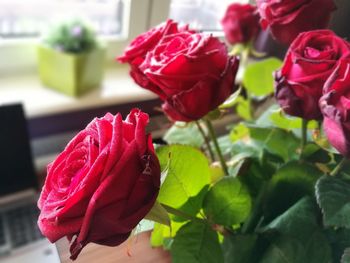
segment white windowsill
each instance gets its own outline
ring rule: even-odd
[[[156,98],[156,96],[148,91],[137,86],[129,75],[127,66],[116,66],[106,70],[104,80],[102,86],[85,94],[78,98],[70,97],[44,87],[41,83],[37,74],[31,74],[19,76],[2,77],[0,80],[0,104],[7,104],[17,102],[23,103],[27,118],[30,118],[86,109],[137,101],[141,101]]]

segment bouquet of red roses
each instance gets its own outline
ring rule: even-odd
[[[150,243],[170,251],[173,263],[247,263],[284,262],[309,263],[350,262],[350,179],[348,159],[350,155],[350,43],[325,28],[335,7],[333,0],[257,0],[257,6],[234,4],[229,6],[222,23],[227,40],[233,47],[230,53],[223,42],[209,34],[198,32],[169,20],[137,37],[126,49],[118,61],[130,64],[130,75],[140,86],[157,94],[162,101],[162,110],[174,124],[163,137],[167,145],[153,145],[151,136],[144,131],[149,121],[148,114],[134,108],[126,118],[108,113],[103,117],[95,119],[70,142],[66,148],[48,168],[48,175],[39,202],[41,212],[38,223],[42,232],[52,243],[65,236],[71,241],[71,258],[75,259],[89,242],[110,246],[117,246],[126,240],[141,220],[145,218],[155,221]],[[264,29],[269,28],[276,40],[290,46],[283,62],[275,58],[260,58],[252,45],[261,25]],[[242,121],[230,124],[228,133],[218,138],[214,122],[228,114],[236,114]],[[235,78],[239,69],[243,78]],[[274,94],[277,104],[270,99]]]

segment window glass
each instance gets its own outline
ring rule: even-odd
[[[125,2],[127,0],[0,0],[0,38],[13,38],[34,37],[38,36],[46,30],[46,28],[56,21],[69,17],[81,18],[88,21],[95,29],[98,34],[103,35],[117,35],[122,33],[122,25]]]
[[[190,24],[192,28],[207,31],[214,31],[221,30],[220,20],[221,20],[228,5],[234,2],[243,3],[250,2],[247,0],[188,0],[171,0],[170,13],[170,18],[182,23],[186,23]]]

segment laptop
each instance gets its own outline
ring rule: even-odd
[[[33,165],[29,140],[24,112],[21,104],[0,105],[0,263],[24,263],[28,262],[39,263],[60,263],[57,248],[42,236],[37,226],[37,220],[39,213],[36,203],[38,196],[38,184]]]

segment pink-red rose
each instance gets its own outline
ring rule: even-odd
[[[347,58],[340,61],[337,67],[325,84],[324,94],[320,100],[320,107],[324,116],[323,127],[326,135],[329,141],[340,153],[349,158],[350,156],[350,59]]]
[[[173,34],[184,31],[189,31],[188,26],[179,27],[177,23],[169,19],[163,23],[136,37],[126,48],[123,55],[117,58],[118,61],[122,63],[129,63],[131,68],[130,73],[131,76],[137,84],[143,87],[152,91],[158,90],[157,88],[139,69],[139,67],[143,62],[147,53],[153,49],[159,42],[163,36]]]
[[[275,74],[276,89],[275,94],[277,100],[284,111],[290,115],[301,117],[305,119],[319,119],[322,117],[318,103],[321,96],[324,84],[335,68],[339,59],[350,56],[350,46],[346,41],[339,37],[329,30],[318,30],[303,33],[298,36],[291,45],[286,55],[282,69]]]
[[[209,35],[197,33],[188,29],[188,26],[180,27],[175,22],[168,20],[167,22],[137,37],[127,48],[123,56],[117,58],[122,62],[128,62],[131,67],[130,74],[138,85],[157,94],[163,102],[162,108],[167,115],[174,121],[190,121],[197,120],[204,116],[223,102],[233,92],[235,87],[234,82],[239,63],[237,58],[228,57],[226,46],[217,39]]]
[[[242,4],[234,3],[229,5],[223,18],[221,22],[227,41],[232,45],[239,43],[247,43],[253,40],[256,36],[260,28],[259,23],[259,16],[256,7],[252,5],[248,4]]]
[[[173,34],[183,30],[187,30],[187,27],[179,28],[177,23],[169,19],[165,22],[153,28],[148,31],[141,34],[134,39],[126,48],[123,55],[117,58],[120,62],[125,63],[131,63],[134,59],[141,58],[145,58],[147,52],[153,49],[158,43],[163,36],[164,35]]]
[[[325,28],[328,26],[331,14],[336,8],[333,0],[257,0],[257,4],[261,19],[261,25],[264,29],[269,28],[275,39],[282,43],[287,44],[291,43],[298,35],[300,33],[312,30]]]
[[[160,165],[153,148],[151,136],[145,133],[145,128],[148,122],[148,115],[134,108],[124,122],[120,114],[114,116],[108,112],[103,118],[96,118],[83,130],[76,135],[54,162],[48,166],[48,175],[39,200],[38,205],[41,211],[38,221],[39,228],[42,232],[52,243],[65,236],[71,241],[71,258],[75,259],[86,244],[90,242],[110,246],[118,245],[127,239],[134,228],[152,208],[158,194],[160,185]]]
[[[201,118],[214,109],[228,98],[235,88],[234,82],[239,63],[238,59],[233,57],[228,57],[226,46],[217,39],[210,35],[190,32],[186,31],[175,34],[164,36],[156,47],[148,53],[144,62],[140,65],[140,69],[157,88],[154,92],[164,101],[162,107],[165,113],[174,121],[193,121]]]

